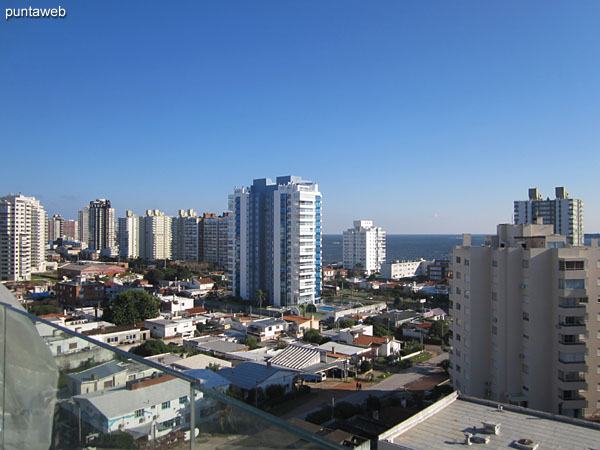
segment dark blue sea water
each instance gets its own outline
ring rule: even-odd
[[[387,235],[386,248],[387,246],[386,257],[387,261],[398,260],[412,260],[423,258],[427,260],[440,259],[448,259],[453,246],[460,245],[462,241],[462,235]],[[330,263],[341,262],[343,257],[343,235],[323,235],[323,259],[324,263]],[[484,243],[484,235],[472,235],[472,245],[477,246]]]

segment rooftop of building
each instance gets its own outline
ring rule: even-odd
[[[246,361],[234,368],[226,368],[219,370],[218,374],[226,378],[233,384],[244,389],[249,390],[255,388],[259,384],[263,382],[278,372],[281,371],[289,372],[291,377],[296,373],[292,370],[256,362],[252,362]]]
[[[600,425],[590,422],[568,418],[510,405],[502,405],[501,411],[497,403],[460,395],[456,392],[440,400],[414,416],[380,435],[380,440],[387,440],[406,450],[415,449],[448,449],[465,443],[465,433],[470,433],[480,438],[488,438],[489,442],[485,445],[485,449],[496,449],[517,448],[518,440],[527,440],[543,449],[586,449],[597,448],[600,441]],[[499,434],[484,434],[484,424],[499,424]]]

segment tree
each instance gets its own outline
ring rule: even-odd
[[[245,345],[247,345],[250,351],[251,350],[256,349],[258,346],[258,342],[256,338],[252,336],[248,336],[245,340]]]
[[[376,324],[375,326],[374,324],[373,332],[374,336],[378,337],[382,337],[387,336],[391,334],[389,330],[386,328],[380,325]]]
[[[372,369],[372,365],[369,361],[365,360],[363,360],[360,365],[360,371],[364,373],[369,371]]]
[[[165,279],[165,275],[163,271],[155,268],[151,270],[146,273],[145,278],[150,284],[154,285],[158,285],[160,281],[164,280]]]
[[[264,292],[260,289],[256,291],[256,296],[258,300],[259,310],[259,315],[260,313],[260,309],[262,309],[262,303],[266,296]]]
[[[349,328],[357,324],[356,323],[353,319],[345,319],[340,321],[340,327],[343,328]]]
[[[321,335],[318,330],[313,329],[309,329],[304,333],[303,340],[313,343],[318,344],[322,344],[328,341],[329,339]]]
[[[144,357],[165,353],[169,353],[171,348],[161,340],[157,339],[149,339],[141,345],[133,349],[131,353]]]
[[[441,320],[433,322],[432,326],[429,329],[429,338],[438,338],[444,342],[448,342],[448,336],[450,327],[448,322]]]
[[[110,307],[106,308],[103,315],[103,319],[119,326],[124,325],[134,325],[147,319],[156,318],[159,314],[159,304],[158,300],[142,290],[129,290],[117,294]]]
[[[221,366],[219,364],[213,363],[209,363],[207,367],[207,369],[211,370],[217,373]]]
[[[30,313],[35,315],[38,316],[55,313],[60,313],[63,311],[59,308],[51,305],[35,305],[30,308]]]
[[[315,313],[317,312],[316,307],[314,304],[310,304],[306,305],[306,312],[309,313]]]

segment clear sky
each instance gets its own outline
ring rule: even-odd
[[[339,233],[358,218],[371,219],[391,233],[489,233],[497,224],[512,221],[513,200],[526,199],[528,187],[539,187],[544,195],[554,198],[554,186],[566,186],[572,197],[584,199],[586,232],[600,232],[599,164],[600,120],[600,1],[464,1],[240,0],[208,1],[38,0],[34,6],[64,6],[68,14],[66,19],[13,19],[0,23],[0,196],[14,191],[39,198],[49,213],[75,219],[76,211],[95,198],[110,198],[120,217],[127,208],[141,215],[148,207],[175,214],[178,209],[218,212],[225,210],[234,186],[250,185],[254,178],[293,174],[318,182],[323,196],[324,232]],[[30,6],[23,0],[4,0],[1,13],[6,8]]]

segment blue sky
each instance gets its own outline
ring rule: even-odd
[[[584,199],[586,232],[600,232],[600,208],[598,172],[600,132],[600,3],[596,1],[277,1],[187,1],[41,0],[35,6],[64,6],[69,14],[64,20],[14,19],[0,23],[0,147],[2,151],[0,193],[19,192],[38,197],[50,212],[74,218],[78,209],[97,197],[110,198],[120,217],[128,208],[139,214],[152,207],[174,215],[178,209],[221,212],[234,186],[248,185],[256,178],[293,174],[318,182],[323,196],[325,233],[339,233],[356,218],[371,219],[391,233],[493,233],[496,224],[512,221],[513,200],[526,198],[528,188],[538,186],[545,196],[554,197],[554,186],[566,186],[572,197]],[[29,7],[23,0],[6,0],[3,7]]]

